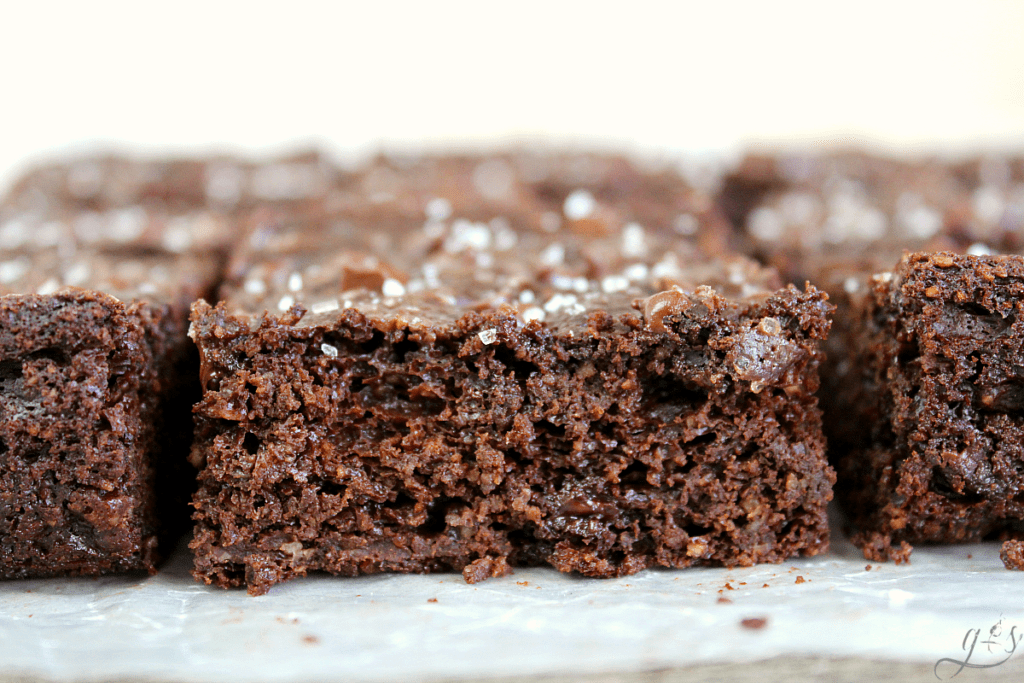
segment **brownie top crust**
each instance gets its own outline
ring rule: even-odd
[[[264,310],[278,315],[300,305],[299,325],[324,323],[348,308],[387,324],[417,329],[450,324],[466,313],[502,310],[526,323],[537,321],[556,328],[580,327],[594,310],[615,314],[636,310],[638,300],[675,288],[691,291],[704,284],[734,299],[763,295],[779,286],[773,273],[727,251],[730,229],[708,193],[692,186],[673,167],[642,168],[623,158],[579,154],[535,155],[521,152],[487,157],[378,157],[351,182],[337,188],[325,202],[323,214],[312,218],[270,211],[261,215],[235,250],[221,294],[231,313],[259,316]]]
[[[100,292],[125,302],[144,300],[151,303],[186,306],[207,291],[218,275],[220,260],[212,255],[188,254],[179,255],[152,251],[127,249],[121,250],[79,249],[69,254],[62,254],[59,248],[16,251],[0,251],[0,296],[15,295],[48,295],[70,288]]]
[[[739,211],[735,216],[755,240],[796,245],[806,249],[832,245],[854,245],[888,239],[910,242],[931,238],[942,229],[950,195],[959,197],[963,189],[944,164],[895,160],[858,153],[840,153],[829,156],[793,156],[774,159],[748,158],[731,181],[735,184],[762,185],[760,201]]]
[[[694,291],[704,284],[733,299],[764,297],[778,285],[774,273],[740,257],[708,258],[689,248],[670,250],[667,241],[635,225],[625,226],[620,234],[586,239],[575,236],[563,241],[547,235],[516,233],[500,222],[470,222],[457,219],[437,235],[433,225],[411,225],[390,235],[375,232],[373,248],[346,237],[351,226],[343,222],[316,234],[316,246],[326,251],[326,258],[312,245],[313,234],[301,236],[300,244],[281,245],[296,233],[258,232],[252,236],[260,245],[234,264],[221,294],[233,312],[259,316],[262,312],[285,313],[297,305],[306,310],[299,324],[321,323],[345,309],[354,309],[373,319],[393,321],[411,329],[450,324],[466,313],[503,309],[525,322],[537,321],[568,329],[586,321],[588,314],[598,310],[614,315],[635,309],[634,302],[667,290]]]

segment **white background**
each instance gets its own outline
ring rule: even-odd
[[[985,1],[681,3],[505,2],[332,3],[84,2],[62,4],[0,0],[0,188],[31,161],[67,151],[113,145],[153,153],[214,149],[269,154],[316,142],[348,157],[381,148],[492,145],[538,140],[650,152],[732,153],[749,144],[868,145],[899,153],[1024,147],[1024,2]],[[0,670],[57,678],[135,676],[269,681],[310,677],[311,666],[326,680],[437,674],[494,675],[564,670],[581,662],[607,670],[683,666],[711,660],[809,654],[920,660],[958,656],[966,628],[986,629],[1001,618],[1024,627],[1016,574],[1003,570],[994,545],[918,550],[911,564],[872,569],[836,534],[836,550],[824,557],[735,571],[655,572],[599,584],[536,569],[470,588],[457,577],[368,576],[351,582],[319,578],[282,585],[261,599],[202,587],[188,578],[185,555],[155,578],[4,583],[0,589]],[[750,615],[770,618],[766,630],[747,633],[738,623]],[[513,658],[493,644],[522,641],[530,647]],[[730,605],[716,602],[726,580],[737,581]]]
[[[210,148],[268,154],[316,142],[345,157],[387,147],[499,144],[538,140],[647,151],[729,152],[753,142],[844,145],[863,144],[899,151],[959,150],[1024,145],[1024,2],[993,0],[954,3],[941,0],[830,2],[469,2],[133,2],[17,3],[0,0],[0,187],[30,161],[66,150],[116,144],[153,153]]]

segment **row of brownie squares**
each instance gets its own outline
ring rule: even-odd
[[[1021,281],[1019,259],[985,254],[1016,248],[1024,196],[1020,164],[990,160],[962,165],[892,161],[859,154],[749,159],[720,183],[693,184],[671,166],[643,166],[617,157],[515,153],[482,157],[380,159],[343,171],[316,154],[260,164],[221,159],[150,162],[108,157],[40,168],[17,183],[0,208],[0,393],[0,574],[12,577],[154,568],[161,541],[180,531],[185,497],[192,496],[196,577],[261,593],[275,582],[313,570],[341,572],[460,570],[471,581],[508,572],[509,565],[547,564],[593,576],[617,576],[651,566],[744,565],[823,551],[829,539],[825,509],[834,485],[816,394],[822,361],[824,422],[841,497],[868,556],[906,558],[907,542],[975,539],[1013,531],[1023,514],[1015,499],[1023,458],[1016,451],[1016,287]],[[785,281],[814,281],[840,306],[825,357],[832,305],[816,287],[781,287]],[[904,247],[927,252],[899,261]]]

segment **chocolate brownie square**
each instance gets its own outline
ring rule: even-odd
[[[41,167],[20,180],[0,205],[0,573],[5,578],[155,569],[161,540],[169,542],[188,522],[187,501],[195,482],[186,462],[191,436],[190,406],[197,398],[197,354],[186,336],[190,303],[213,292],[223,266],[223,254],[216,249],[238,231],[237,221],[225,213],[209,212],[194,187],[204,165],[191,162],[137,162],[112,157]]]
[[[983,283],[992,274],[989,253],[1018,245],[1024,218],[1024,177],[1016,160],[989,158],[954,164],[934,159],[896,160],[856,152],[814,156],[749,157],[726,182],[722,200],[727,212],[742,225],[755,253],[797,281],[809,280],[827,291],[837,310],[822,369],[822,401],[830,458],[839,473],[837,491],[855,531],[853,539],[870,559],[907,559],[911,542],[971,540],[1012,527],[1010,508],[995,510],[998,487],[989,491],[984,506],[969,481],[954,473],[953,461],[994,463],[1009,457],[999,441],[976,436],[993,416],[948,388],[950,382],[962,392],[983,391],[986,375],[945,377],[953,354],[1000,347],[993,327],[976,322],[1003,319],[983,297],[1008,297],[1010,282],[990,277],[989,293],[956,287]],[[905,250],[922,252],[900,262]],[[1012,323],[1003,332],[1012,338]],[[919,286],[928,277],[936,282]]]
[[[868,558],[906,560],[913,542],[975,542],[995,534],[1019,535],[1024,527],[1024,502],[1018,494],[1024,485],[1024,422],[1021,418],[1024,338],[1020,325],[1024,292],[1024,260],[1019,256],[971,256],[940,252],[907,254],[894,271],[878,274],[854,300],[859,302],[846,340],[850,365],[846,384],[833,395],[833,411],[860,429],[849,432],[833,459],[838,472],[837,494],[857,532],[854,539]]]
[[[159,537],[181,530],[181,522],[187,515],[179,489],[189,487],[184,467],[191,427],[188,411],[195,361],[185,335],[189,302],[207,293],[216,279],[218,263],[213,257],[79,250],[73,259],[60,256],[55,249],[34,252],[0,253],[0,565],[0,578],[77,574],[96,574],[156,567]],[[78,286],[63,285],[72,278]]]
[[[460,570],[470,582],[505,573],[510,565],[546,565],[591,576],[618,576],[654,566],[743,565],[824,551],[829,536],[824,512],[835,476],[826,461],[816,398],[819,341],[828,333],[830,307],[821,292],[778,287],[774,274],[738,257],[711,258],[664,231],[616,221],[620,204],[603,205],[596,192],[582,190],[587,213],[562,197],[558,225],[538,227],[540,217],[510,218],[472,200],[473,220],[459,216],[460,197],[438,196],[452,211],[415,216],[348,205],[344,215],[311,224],[262,224],[236,253],[217,307],[201,302],[193,307],[191,335],[200,349],[203,398],[196,408],[196,439],[191,454],[201,482],[195,498],[195,576],[222,587],[244,585],[255,595],[284,579],[319,569],[339,574]],[[600,230],[576,230],[572,221],[602,215]],[[545,195],[526,185],[527,206],[544,204]]]

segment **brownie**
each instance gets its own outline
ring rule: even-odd
[[[824,551],[829,536],[825,513],[835,475],[826,461],[816,398],[819,343],[829,329],[827,297],[813,288],[780,288],[774,273],[735,255],[709,256],[651,212],[648,226],[638,222],[642,205],[626,194],[605,199],[599,182],[575,189],[517,173],[508,157],[488,168],[518,198],[490,197],[471,181],[485,160],[451,163],[440,174],[431,160],[388,169],[390,190],[380,195],[358,186],[328,219],[260,223],[236,250],[216,307],[200,301],[193,307],[191,335],[200,349],[203,397],[197,406],[192,459],[200,474],[195,506],[195,577],[223,587],[243,585],[258,595],[279,581],[316,570],[347,574],[460,570],[469,582],[503,574],[512,566],[544,564],[594,577],[624,576],[650,566],[745,565]],[[691,215],[685,231],[700,234],[702,217]],[[425,178],[419,191],[400,189]],[[416,174],[427,163],[434,178]]]
[[[186,461],[192,438],[191,406],[198,400],[198,353],[187,337],[189,308],[196,299],[212,296],[224,270],[226,254],[249,224],[259,223],[267,212],[316,215],[322,213],[326,196],[345,185],[345,175],[319,154],[308,154],[258,163],[226,158],[151,160],[115,155],[82,158],[39,166],[17,181],[0,204],[0,391],[0,577],[103,573],[156,567],[161,543],[166,546],[187,527],[195,474]]]
[[[187,408],[195,362],[185,336],[188,304],[208,291],[216,277],[218,262],[208,257],[123,252],[81,251],[69,260],[52,251],[0,253],[0,457],[0,578],[97,573],[153,568],[158,558],[158,539],[181,529],[181,519],[187,516],[178,490],[187,484],[181,464],[189,442],[190,423]],[[63,285],[72,279],[78,286]]]
[[[890,157],[848,151],[822,154],[749,155],[725,178],[718,200],[726,214],[740,230],[745,249],[760,260],[777,266],[786,278],[794,282],[834,280],[840,284],[850,275],[856,277],[891,269],[905,251],[1020,252],[1024,242],[1024,158],[991,156],[956,162],[938,158]]]
[[[203,199],[192,192],[198,164],[190,162],[131,162],[114,157],[41,167],[20,180],[0,205],[0,445],[0,578],[153,570],[165,546],[185,528],[194,476],[186,463],[192,432],[190,408],[198,397],[198,355],[187,338],[189,305],[215,288],[224,264],[218,247],[240,231],[236,218],[208,211]]]
[[[958,201],[953,223],[963,242],[969,241],[978,245],[977,251],[984,247],[995,252],[1018,253],[1024,250],[1024,157],[990,155],[954,165],[952,170],[969,194]]]
[[[1024,175],[1017,160],[990,158],[954,163],[934,159],[900,160],[851,152],[817,155],[749,156],[725,182],[721,199],[726,213],[743,228],[750,250],[797,282],[808,280],[827,291],[837,310],[822,369],[822,401],[830,458],[838,472],[837,494],[853,527],[853,539],[870,559],[908,559],[912,543],[975,540],[990,534],[1008,534],[1014,526],[1013,479],[1007,472],[1020,458],[993,436],[994,411],[964,397],[990,391],[982,365],[964,375],[966,364],[990,364],[988,353],[1005,354],[1013,344],[1014,328],[1004,309],[1014,283],[994,274],[990,253],[1017,247],[1024,224]],[[992,484],[983,486],[957,468],[966,468]],[[901,262],[906,250],[920,252]],[[1011,258],[998,268],[1011,268]]]
[[[854,310],[847,339],[849,371],[830,399],[831,411],[859,429],[845,431],[833,458],[838,474],[837,494],[856,532],[853,539],[871,560],[907,559],[912,544],[924,542],[971,542],[995,535],[1019,535],[1024,529],[1024,504],[1018,494],[1024,484],[1024,421],[1021,417],[1024,336],[1017,318],[1024,289],[1024,258],[1017,256],[974,256],[939,252],[907,254],[894,271],[876,275]]]

